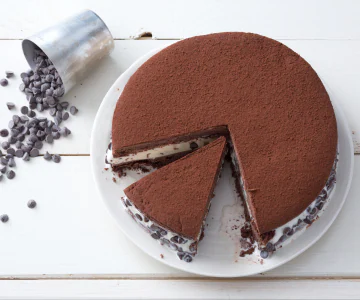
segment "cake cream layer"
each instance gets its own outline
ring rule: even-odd
[[[296,217],[274,230],[270,236],[273,236],[266,241],[266,245],[261,245],[261,241],[259,241],[259,248],[267,249],[266,251],[272,252],[281,247],[283,247],[293,241],[303,233],[304,233],[306,228],[312,224],[312,222],[319,218],[324,211],[330,200],[330,196],[335,189],[336,183],[336,168],[338,159],[336,158],[329,177],[324,187],[318,196],[308,207],[308,208]],[[238,163],[233,150],[231,153],[231,160],[236,173],[238,173],[237,180],[239,180],[241,191],[239,191],[244,199],[251,222],[253,218],[247,200],[247,194],[244,188],[244,184],[238,168]]]
[[[128,197],[124,196],[122,199],[122,202],[130,216],[154,239],[159,241],[162,245],[166,245],[172,250],[176,252],[179,258],[187,262],[191,262],[193,257],[197,254],[197,245],[199,240],[201,236],[202,230],[199,234],[197,240],[190,239],[182,236],[170,230],[164,228],[158,224],[147,218],[142,212],[138,210]]]
[[[112,151],[111,147],[107,150],[106,158],[107,162],[112,165],[120,165],[138,161],[148,160],[150,161],[154,159],[169,156],[180,153],[192,151],[197,148],[200,148],[216,139],[214,135],[213,137],[204,137],[193,139],[179,143],[175,143],[157,147],[152,149],[145,150],[141,150],[135,153],[133,153],[119,157],[114,157]]]

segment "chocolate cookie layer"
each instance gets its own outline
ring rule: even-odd
[[[142,214],[161,226],[187,238],[198,240],[199,238],[204,219],[207,213],[210,199],[213,197],[213,192],[224,157],[226,140],[223,136],[213,142],[168,165],[161,168],[146,176],[133,184],[124,190],[125,194]]]
[[[318,195],[327,181],[335,158],[337,142],[337,132],[335,115],[328,95],[318,76],[308,63],[297,54],[279,42],[259,35],[247,33],[220,33],[186,39],[168,47],[152,57],[138,69],[128,82],[117,104],[114,115],[112,132],[114,157],[163,144],[184,139],[194,134],[198,136],[216,133],[218,128],[222,135],[225,126],[228,130],[239,165],[251,213],[260,234],[273,230],[299,215]]]

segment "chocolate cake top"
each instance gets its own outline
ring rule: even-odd
[[[167,143],[169,139],[180,138],[195,132],[227,126],[241,170],[251,212],[260,233],[272,230],[284,224],[298,215],[314,200],[325,184],[335,159],[337,143],[337,126],[333,108],[328,95],[320,79],[308,63],[296,53],[284,45],[274,40],[259,35],[248,33],[220,33],[190,38],[173,44],[152,57],[140,67],[130,79],[120,97],[114,113],[112,132],[114,155],[118,155],[125,151],[132,151],[155,144]]]
[[[208,203],[213,196],[213,192],[221,165],[225,150],[226,141],[225,137],[221,137],[211,143],[166,166],[162,167],[131,185],[124,191],[126,195],[140,211],[153,221],[170,230],[183,236],[197,240],[202,226],[203,220],[207,213]]]

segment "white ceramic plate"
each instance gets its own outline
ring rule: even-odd
[[[337,174],[337,184],[330,201],[320,219],[316,222],[292,243],[279,250],[270,258],[262,261],[257,253],[244,258],[239,257],[239,229],[232,231],[231,226],[238,223],[239,218],[238,214],[241,209],[234,190],[232,178],[228,166],[225,166],[220,180],[216,187],[211,209],[207,219],[208,226],[205,231],[205,237],[200,243],[198,253],[193,262],[187,263],[179,260],[174,252],[163,246],[149,236],[125,211],[119,198],[123,195],[123,189],[143,176],[132,171],[124,178],[117,179],[115,184],[112,180],[114,176],[111,171],[104,171],[104,158],[110,137],[112,117],[116,103],[125,85],[134,72],[149,58],[162,49],[158,49],[148,53],[137,61],[117,79],[104,98],[96,117],[92,133],[91,146],[91,155],[92,169],[97,187],[101,197],[110,213],[124,233],[139,247],[146,253],[161,262],[178,269],[185,271],[202,275],[221,277],[235,277],[252,275],[270,270],[287,262],[299,255],[315,243],[326,232],[337,216],[345,201],[351,183],[353,168],[353,147],[350,132],[345,118],[328,88],[327,89],[334,105],[337,119],[339,138],[339,158]],[[162,253],[164,258],[159,257]]]

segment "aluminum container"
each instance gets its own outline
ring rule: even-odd
[[[35,66],[34,60],[35,54],[34,49],[39,48],[45,53],[52,62],[57,70],[63,82],[66,93],[73,87],[82,80],[101,59],[109,54],[114,48],[114,40],[107,26],[97,14],[90,10],[85,10],[54,25],[22,41],[22,46],[24,54],[31,68],[34,70]]]

